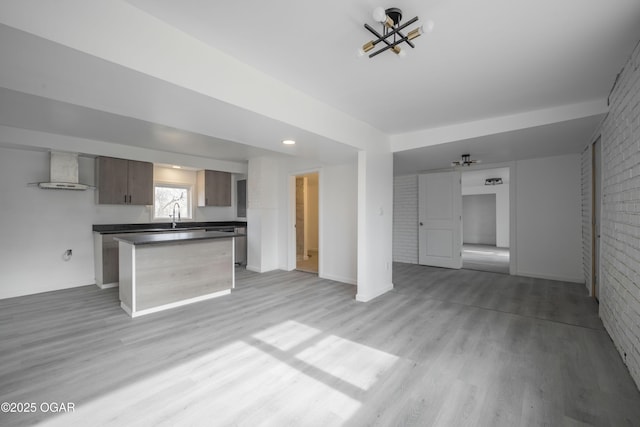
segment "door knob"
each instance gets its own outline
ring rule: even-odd
[[[418,225],[423,226],[423,223],[421,222],[418,223],[420,224]]]

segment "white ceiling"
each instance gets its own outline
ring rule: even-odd
[[[589,1],[579,0],[516,2],[509,0],[434,0],[430,1],[402,0],[382,4],[375,0],[304,2],[293,0],[238,2],[215,2],[200,0],[130,0],[99,5],[120,12],[128,4],[285,84],[391,136],[560,107],[606,99],[617,75],[640,37],[640,3],[636,0]],[[188,142],[178,147],[159,137],[156,148],[206,156],[224,155],[227,160],[245,159],[266,152],[287,153],[278,143],[286,134],[296,133],[310,144],[289,154],[335,163],[343,159],[352,159],[356,150],[338,138],[327,137],[313,130],[268,120],[195,93],[183,93],[184,103],[198,98],[197,105],[215,109],[218,120],[242,127],[243,131],[224,131],[224,123],[207,126],[174,113],[132,114],[132,106],[116,106],[107,100],[111,94],[86,86],[64,86],[66,100],[36,85],[57,85],[71,71],[60,64],[41,66],[28,61],[46,51],[57,50],[55,57],[71,56],[75,67],[91,66],[91,73],[103,72],[126,81],[153,81],[148,90],[167,84],[144,74],[134,75],[120,66],[47,40],[67,35],[61,19],[72,12],[77,23],[88,13],[77,1],[73,12],[59,5],[60,22],[47,16],[37,17],[48,26],[42,30],[21,28],[40,37],[33,37],[17,30],[20,20],[8,8],[27,8],[24,1],[6,2],[0,20],[3,25],[3,68],[19,62],[34,76],[31,82],[20,86],[0,77],[0,84],[11,91],[0,91],[0,113],[3,105],[30,105],[27,118],[14,115],[5,107],[0,120],[5,125],[32,128],[39,126],[58,133],[77,132],[96,139],[126,141],[128,131],[157,139],[158,129]],[[443,168],[466,151],[488,163],[579,152],[589,141],[603,114],[574,114],[573,119],[501,131],[395,153],[395,174]],[[357,48],[372,38],[363,26],[364,22],[376,27],[370,13],[375,6],[402,8],[405,21],[414,16],[435,21],[435,32],[419,37],[403,60],[388,51],[372,59],[356,57]],[[41,111],[71,111],[85,124],[75,129],[42,119]],[[84,43],[99,42],[98,29],[87,28]],[[117,119],[124,124],[118,134],[103,124]],[[156,92],[142,91],[137,95],[157,102]],[[153,48],[173,52],[165,39]],[[118,83],[113,76],[108,86],[117,95]],[[115,43],[101,49],[116,52],[123,47]],[[19,101],[21,93],[43,97]],[[32,6],[33,23],[41,8]],[[89,103],[83,91],[94,91]],[[49,97],[55,102],[36,108]],[[148,28],[140,27],[141,38]],[[232,147],[227,141],[244,144]],[[16,67],[12,73],[25,72]]]
[[[560,122],[549,125],[533,127],[524,129],[462,140],[449,143],[396,152],[394,156],[394,175],[406,175],[418,172],[425,171],[450,168],[451,162],[459,160],[462,154],[471,154],[472,159],[477,160],[484,164],[504,163],[509,161],[543,157],[548,157],[582,152],[586,144],[591,140],[594,131],[602,120],[602,116],[591,116],[586,118]]]
[[[637,0],[584,1],[580,0],[539,0],[534,2],[458,0],[399,0],[382,3],[376,0],[303,2],[297,0],[216,2],[197,0],[127,0],[132,4],[191,35],[321,100],[390,134],[399,133],[591,100],[605,97],[617,73],[640,35],[640,5]],[[373,36],[363,28],[364,22],[378,28],[371,15],[373,8],[379,6],[402,8],[405,21],[417,15],[423,23],[429,18],[435,22],[435,32],[420,36],[403,60],[388,52],[371,59],[357,57],[356,50]]]

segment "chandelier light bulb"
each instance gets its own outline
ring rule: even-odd
[[[429,33],[433,32],[435,26],[435,22],[432,20],[428,20],[426,23],[426,27],[422,30]]]
[[[386,12],[384,8],[380,7],[376,7],[373,11],[373,17],[374,21],[381,23],[385,22],[387,19]]]

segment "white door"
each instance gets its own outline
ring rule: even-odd
[[[448,172],[434,173],[419,175],[419,187],[418,191],[419,213],[419,264],[441,267],[460,269],[462,265],[461,251],[462,247],[461,218],[461,208],[462,202],[460,172]]]

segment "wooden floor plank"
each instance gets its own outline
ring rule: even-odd
[[[44,425],[102,425],[121,426],[174,425],[373,426],[405,425],[428,426],[640,425],[640,394],[598,317],[597,307],[582,285],[467,270],[451,270],[404,264],[394,264],[394,290],[368,303],[355,302],[356,287],[322,279],[309,273],[276,271],[260,274],[237,268],[236,286],[231,295],[131,320],[119,307],[117,290],[89,286],[0,301],[0,402],[74,402],[75,413],[58,415],[40,411],[30,414],[0,413],[1,426]]]

